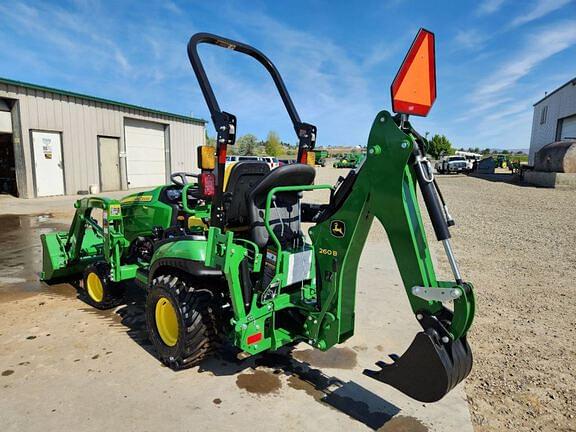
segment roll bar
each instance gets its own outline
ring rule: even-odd
[[[224,224],[223,193],[227,145],[234,145],[236,138],[236,119],[234,115],[221,110],[208,79],[197,50],[198,45],[204,43],[218,46],[246,54],[255,59],[266,68],[274,82],[292,122],[295,131],[299,140],[298,156],[298,162],[307,163],[307,152],[314,149],[316,138],[316,127],[310,124],[302,122],[298,114],[281,76],[273,63],[263,53],[249,45],[208,33],[197,33],[190,38],[187,48],[188,56],[211,114],[212,119],[217,133],[216,147],[217,165],[215,174],[216,182],[216,193],[212,200],[211,213],[211,226],[223,228]]]
[[[210,112],[218,137],[218,143],[233,145],[235,140],[235,117],[221,110],[213,91],[197,51],[198,45],[204,43],[218,46],[229,49],[248,55],[256,60],[266,68],[273,80],[284,104],[299,140],[298,162],[306,162],[306,152],[313,149],[316,141],[316,127],[310,124],[302,122],[278,70],[269,58],[260,51],[249,45],[209,33],[197,33],[191,37],[187,47],[188,55]],[[232,123],[233,131],[228,130]]]

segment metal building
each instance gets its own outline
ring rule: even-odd
[[[205,121],[203,120],[37,85],[0,78],[0,192],[9,192],[24,198],[83,193],[97,190],[106,191],[152,186],[168,182],[171,171],[195,171],[196,148],[205,142]]]
[[[543,98],[534,104],[534,111],[529,156],[529,161],[530,165],[534,165],[534,156],[536,152],[549,143],[566,139],[576,139],[576,77],[565,84],[548,94]]]

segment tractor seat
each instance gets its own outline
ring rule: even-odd
[[[268,164],[261,161],[242,161],[232,165],[226,184],[225,191],[223,197],[223,205],[225,210],[226,222],[226,227],[232,229],[236,228],[249,227],[248,206],[249,198],[250,193],[255,187],[270,171]]]
[[[252,240],[261,248],[266,246],[269,241],[269,235],[264,224],[266,201],[269,191],[276,187],[283,186],[305,186],[313,183],[316,171],[313,167],[303,164],[282,165],[268,173],[256,186],[250,194],[250,204],[248,209],[250,219]],[[292,243],[297,239],[301,239],[303,234],[300,229],[300,198],[302,194],[298,191],[277,193],[270,210],[270,226],[280,241],[283,247]]]

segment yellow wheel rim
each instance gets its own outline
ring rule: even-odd
[[[101,281],[99,277],[96,273],[90,273],[87,278],[87,292],[91,299],[98,303],[102,301],[104,297],[104,289]]]
[[[165,297],[161,297],[156,304],[155,311],[155,319],[158,332],[163,342],[168,346],[172,346],[176,345],[178,339],[179,327],[177,315],[173,306],[169,299]]]

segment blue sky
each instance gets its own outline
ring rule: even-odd
[[[51,1],[0,0],[0,76],[208,119],[209,115],[186,55],[186,43],[193,32],[206,31],[250,43],[265,52],[277,64],[303,120],[318,125],[318,145],[365,145],[373,118],[380,109],[390,109],[389,86],[419,26],[436,33],[438,81],[438,98],[428,118],[412,120],[420,132],[445,133],[456,147],[529,148],[533,103],[550,91],[576,76],[576,0],[383,1],[217,1],[99,1],[95,0]],[[264,138],[269,129],[277,131],[285,141],[296,142],[291,125],[272,84],[263,70],[250,58],[215,47],[201,47],[201,53],[222,109],[237,114],[239,135],[250,132]]]

